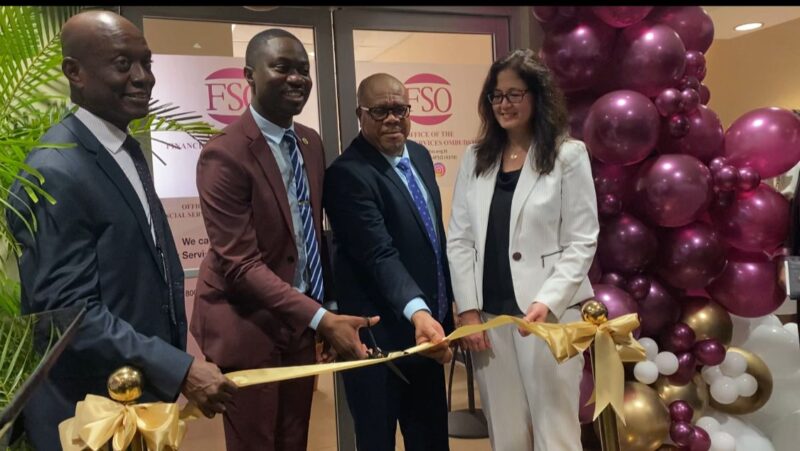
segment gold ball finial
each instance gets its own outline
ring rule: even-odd
[[[608,321],[608,310],[605,305],[598,301],[593,299],[584,302],[581,308],[582,317],[584,321],[597,325],[603,324]]]
[[[142,395],[143,377],[139,370],[130,366],[123,366],[110,375],[107,382],[107,387],[110,397],[115,400],[122,403],[133,403]]]

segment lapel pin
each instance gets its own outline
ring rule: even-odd
[[[302,141],[304,145],[308,145],[308,140],[304,137],[302,137],[301,140]]]

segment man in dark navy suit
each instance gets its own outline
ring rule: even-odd
[[[181,392],[209,417],[225,410],[224,404],[237,389],[214,364],[197,360],[185,352],[187,331],[183,297],[183,272],[163,208],[156,195],[150,173],[138,142],[126,133],[131,120],[146,116],[155,79],[151,71],[151,53],[140,30],[122,16],[106,11],[91,11],[72,16],[62,28],[63,59],[62,70],[69,81],[72,101],[80,108],[50,129],[42,139],[42,148],[32,151],[25,162],[44,176],[43,187],[57,202],[33,201],[18,182],[12,186],[9,202],[19,210],[33,213],[38,229],[32,234],[18,216],[7,214],[8,225],[23,249],[19,260],[23,313],[32,313],[86,303],[87,313],[73,341],[55,364],[46,380],[34,394],[24,411],[25,429],[37,450],[59,450],[58,423],[74,415],[76,403],[89,394],[107,395],[106,380],[113,371],[126,364],[137,368],[144,374],[143,401],[174,401]],[[48,143],[69,144],[68,148],[46,149]],[[25,172],[21,173],[35,184],[39,181]]]
[[[408,94],[402,82],[387,74],[374,74],[359,85],[357,114],[362,131],[326,172],[322,201],[334,231],[334,268],[338,305],[341,313],[368,317],[378,315],[383,319],[373,329],[377,347],[387,351],[399,350],[424,342],[442,342],[425,357],[417,355],[394,361],[408,383],[384,365],[344,372],[343,377],[349,407],[353,415],[358,449],[366,451],[389,451],[395,449],[396,424],[400,424],[406,450],[448,451],[447,411],[443,363],[453,357],[443,338],[453,327],[452,298],[439,191],[430,154],[424,147],[406,139],[410,130]]]

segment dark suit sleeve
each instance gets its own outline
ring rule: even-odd
[[[374,282],[382,298],[387,300],[398,317],[403,318],[403,310],[409,301],[416,297],[426,298],[422,291],[406,269],[387,229],[377,201],[378,194],[350,168],[343,165],[333,165],[326,173],[323,194],[324,199],[323,203],[334,232],[338,249],[358,264],[359,269],[366,272]]]
[[[71,345],[72,349],[90,354],[99,360],[126,362],[142,370],[151,391],[164,400],[172,401],[178,394],[193,357],[159,338],[145,336],[136,332],[130,324],[111,313],[106,305],[113,305],[117,299],[103,299],[99,286],[97,243],[92,230],[101,225],[91,223],[90,205],[82,192],[91,188],[75,181],[76,177],[73,171],[56,165],[65,158],[54,151],[42,151],[31,162],[32,167],[38,167],[45,179],[44,189],[57,200],[54,205],[44,200],[33,203],[17,182],[10,197],[13,204],[25,210],[30,207],[35,217],[37,230],[33,236],[16,216],[8,212],[9,226],[23,248],[19,261],[22,290],[31,310],[37,312],[86,303],[87,313]],[[124,243],[120,243],[120,258],[124,258]]]

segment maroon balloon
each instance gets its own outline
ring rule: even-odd
[[[677,354],[691,353],[690,352],[695,342],[696,336],[693,330],[690,326],[682,322],[677,322],[671,326],[661,338],[661,344],[663,349]]]
[[[703,222],[698,221],[678,228],[664,230],[661,235],[660,245],[655,267],[662,278],[673,286],[685,289],[698,289],[704,287],[723,271],[726,261],[726,251],[716,232],[710,225]]]
[[[705,71],[706,65],[706,59],[703,53],[695,50],[689,50],[686,54],[686,66],[684,76],[692,76],[698,79],[700,79],[699,75]]]
[[[698,80],[701,82],[704,80],[707,74],[707,66],[703,66],[699,71],[697,75]]]
[[[724,138],[723,128],[719,118],[714,111],[703,105],[699,105],[693,113],[687,115],[690,124],[688,134],[680,138],[671,137],[668,133],[662,133],[658,148],[663,153],[680,153],[692,155],[705,163],[722,153]]]
[[[622,210],[622,201],[616,195],[612,194],[606,194],[598,197],[598,210],[599,214],[603,217],[608,217],[613,216],[619,214]]]
[[[625,199],[631,190],[632,180],[638,170],[638,165],[632,165],[625,166],[619,165],[611,165],[592,160],[591,165],[595,189],[598,196],[609,194],[615,195],[625,203]]]
[[[551,70],[562,90],[568,92],[589,88],[598,82],[611,57],[616,34],[615,30],[596,18],[583,16],[576,20],[570,20],[556,26],[545,34],[544,41],[542,45],[542,54],[544,62]]]
[[[735,193],[732,191],[719,191],[716,195],[715,199],[712,203],[712,208],[716,210],[717,209],[721,209],[729,207],[733,202],[735,198]]]
[[[567,98],[567,105],[569,113],[570,135],[576,139],[583,140],[583,127],[590,108],[597,98],[594,94],[587,94],[585,93],[580,95],[569,95]]]
[[[716,157],[707,164],[712,173],[713,174],[720,170],[724,167],[728,165],[728,160],[724,157]]]
[[[641,161],[648,156],[657,143],[660,123],[659,114],[653,102],[642,94],[629,90],[620,90],[603,95],[591,107],[584,126],[583,136],[591,155],[604,163],[623,165],[633,164]]]
[[[663,284],[654,278],[651,278],[648,295],[643,299],[639,301],[639,314],[642,333],[644,336],[651,337],[659,336],[665,329],[678,321],[681,313],[681,307],[670,292],[665,288]]]
[[[743,167],[738,169],[738,184],[737,188],[742,191],[751,191],[759,186],[761,180],[760,176],[756,170],[752,168],[748,167]]]
[[[614,272],[607,272],[609,273],[604,273],[600,279],[599,283],[602,284],[612,285],[621,289],[625,289],[626,284],[624,276],[618,273]]]
[[[703,428],[699,427],[694,427],[690,442],[688,447],[689,451],[709,451],[711,446],[711,440],[709,435]]]
[[[658,245],[656,234],[635,217],[629,214],[623,213],[618,216],[607,219],[601,225],[598,241],[597,255],[604,270],[610,272],[618,272],[626,275],[633,274],[643,271],[648,264],[655,256]]]
[[[680,37],[687,51],[694,50],[705,53],[713,42],[714,34],[714,26],[711,17],[706,13],[704,9],[698,6],[677,6],[673,7],[658,7],[653,10],[647,19],[656,22],[665,24],[675,30]]]
[[[688,134],[690,130],[690,124],[688,119],[685,114],[673,114],[668,120],[668,130],[670,136],[676,139],[682,138]]]
[[[738,167],[749,166],[757,170],[762,178],[772,178],[787,171],[800,161],[800,119],[790,110],[775,107],[755,109],[742,115],[731,124],[724,136],[725,154],[733,165]]]
[[[659,93],[655,100],[655,104],[661,116],[668,117],[681,111],[681,91],[674,88],[668,88]]]
[[[772,313],[784,302],[786,295],[785,291],[780,288],[777,282],[777,264],[771,261],[759,262],[733,261],[729,261],[721,275],[714,280],[706,289],[715,301],[731,313],[740,316],[752,318],[763,316]]]
[[[639,22],[647,16],[653,8],[652,6],[596,6],[591,8],[596,15],[607,24],[616,28],[623,28]]]
[[[673,384],[682,386],[688,384],[696,373],[696,360],[694,356],[691,352],[684,352],[677,355],[679,364],[678,369],[673,375],[668,376],[668,380]]]
[[[676,400],[672,402],[668,405],[669,410],[671,419],[674,422],[691,422],[694,413],[693,409],[689,403],[683,400]]]
[[[725,357],[726,351],[725,347],[716,339],[711,338],[697,342],[693,348],[693,352],[697,360],[702,364],[712,366],[721,364]]]
[[[707,208],[713,199],[712,182],[710,171],[701,161],[691,155],[668,154],[655,157],[646,161],[638,171],[634,184],[634,198],[640,211],[653,223],[666,227],[676,227],[685,225],[697,219]]]
[[[650,289],[650,279],[645,276],[640,275],[632,277],[628,280],[625,286],[626,291],[628,291],[635,300],[640,301],[644,299],[648,296]]]
[[[710,99],[710,92],[709,88],[705,85],[701,84],[699,90],[700,100],[701,104],[706,105],[707,105]]]
[[[533,15],[538,21],[543,23],[551,20],[555,18],[557,14],[558,7],[552,6],[535,6],[531,8],[531,10]]]
[[[634,313],[638,313],[638,306],[634,299],[624,290],[612,285],[602,284],[592,285],[595,293],[595,299],[605,305],[608,311],[608,319],[613,319],[626,314]],[[633,333],[634,337],[638,337],[640,333],[640,328],[636,328]]]
[[[700,97],[698,91],[692,88],[686,88],[681,91],[681,110],[686,114],[692,113],[697,109],[700,104]]]
[[[691,442],[692,436],[694,429],[690,421],[673,421],[670,426],[669,436],[671,440],[680,446],[688,446]]]
[[[739,179],[738,178],[738,170],[734,166],[726,165],[714,173],[713,177],[714,181],[714,185],[722,191],[729,191],[733,190],[737,187]]]
[[[701,84],[697,77],[691,76],[685,76],[680,79],[679,86],[680,90],[690,89],[699,90],[700,84]]]
[[[677,33],[671,27],[645,20],[624,29],[618,38],[614,51],[614,59],[617,64],[616,68],[620,84],[624,88],[637,91],[649,97],[654,97],[667,88],[674,86],[681,78],[685,70],[686,56],[686,50]]]
[[[712,218],[721,238],[734,247],[751,252],[772,251],[782,244],[787,237],[789,228],[789,201],[774,189],[762,182],[756,189],[748,192],[737,192],[734,201],[728,207],[712,210]]]
[[[588,274],[589,279],[592,284],[599,283],[600,279],[602,276],[602,269],[599,264],[599,258],[594,258],[590,267]]]

